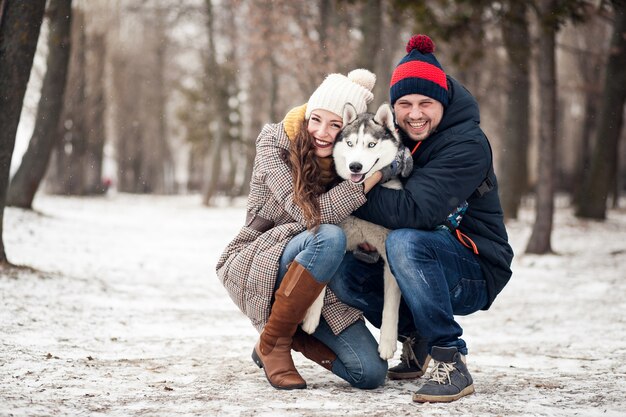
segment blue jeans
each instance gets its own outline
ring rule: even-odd
[[[447,230],[426,231],[410,229],[399,229],[391,232],[386,241],[387,256],[391,270],[399,285],[402,295],[400,313],[399,334],[407,335],[414,331],[429,341],[429,346],[455,347],[463,354],[467,354],[467,348],[462,336],[462,327],[454,320],[454,315],[466,315],[479,310],[487,303],[487,287],[482,271],[475,255],[457,241],[455,237]],[[344,302],[364,311],[366,318],[375,326],[380,326],[383,303],[383,270],[381,262],[371,265],[360,262],[347,253],[331,284],[332,291]]]
[[[362,320],[356,322],[337,335],[333,333],[326,321],[322,318],[318,327],[313,335],[329,347],[337,356],[332,367],[332,372],[355,387],[365,389],[371,389],[383,385],[386,377],[387,367],[387,362],[380,358],[377,350],[378,346],[377,342]],[[281,257],[276,289],[279,287],[290,263],[294,260],[307,269],[310,274],[319,282],[328,284],[335,277],[337,269],[341,264],[346,250],[346,238],[342,229],[334,225],[322,224],[315,234],[308,231],[303,232],[293,238],[287,245]]]

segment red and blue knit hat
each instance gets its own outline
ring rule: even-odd
[[[430,97],[440,102],[445,108],[448,103],[448,91],[446,75],[433,53],[435,49],[435,45],[427,35],[413,35],[406,46],[407,55],[402,59],[394,70],[390,84],[390,99],[392,107],[400,97],[410,94],[419,94]]]

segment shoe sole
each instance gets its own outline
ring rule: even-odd
[[[306,383],[302,384],[287,386],[281,386],[273,384],[269,378],[265,369],[262,361],[256,351],[256,348],[254,348],[251,357],[254,362],[259,368],[263,369],[266,378],[272,387],[279,390],[287,390],[302,389],[306,389],[307,387]]]
[[[389,379],[394,380],[400,380],[417,379],[423,376],[424,372],[420,371],[414,372],[398,372],[388,371],[387,375]]]
[[[452,395],[440,395],[442,396],[420,394],[416,393],[413,394],[413,402],[424,403],[428,402],[430,403],[441,402],[446,403],[458,400],[462,397],[472,394],[476,390],[474,390],[473,384],[461,390],[458,394]]]
[[[431,358],[428,354],[425,361],[421,371],[411,371],[403,372],[401,371],[397,372],[390,370],[388,371],[387,375],[390,380],[395,380],[417,379],[423,376],[428,368]]]

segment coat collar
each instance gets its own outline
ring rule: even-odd
[[[290,140],[288,136],[282,123],[278,123],[277,126],[277,136],[276,134],[277,145],[281,148],[288,150],[289,150],[290,146]]]

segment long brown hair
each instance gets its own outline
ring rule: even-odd
[[[292,174],[294,182],[294,203],[302,209],[303,215],[308,229],[313,230],[317,228],[321,222],[320,206],[317,198],[331,186],[332,186],[335,179],[333,165],[325,164],[329,169],[324,169],[320,163],[320,159],[315,154],[315,148],[313,144],[313,139],[307,129],[307,120],[303,120],[298,133],[291,142],[289,159],[291,164]]]

